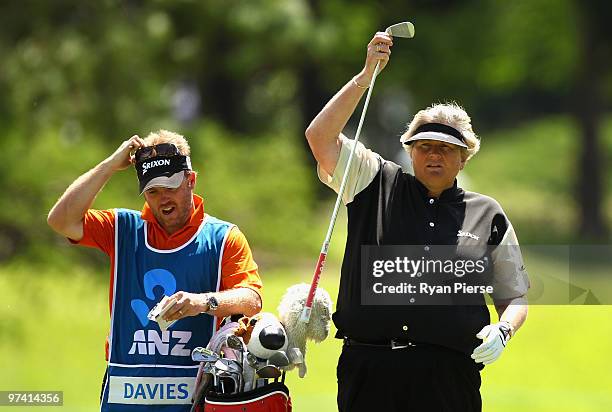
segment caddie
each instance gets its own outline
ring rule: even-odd
[[[233,314],[253,315],[260,311],[262,302],[260,295],[262,284],[246,238],[235,225],[218,219],[206,213],[203,199],[193,193],[198,176],[191,166],[189,145],[183,135],[160,129],[143,139],[135,135],[122,143],[115,152],[73,182],[53,207],[48,216],[49,225],[73,243],[99,249],[109,256],[111,269],[109,299],[111,321],[106,347],[107,366],[101,396],[101,411],[189,411],[198,367],[191,359],[191,350],[198,346],[205,346],[217,328],[217,319]],[[136,169],[140,192],[146,200],[142,211],[122,209],[98,210],[90,209],[95,197],[114,174],[133,165]],[[174,303],[166,305],[165,321],[177,321],[165,331],[160,330],[159,324],[147,317],[148,313],[165,295]]]

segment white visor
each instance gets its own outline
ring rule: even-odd
[[[405,140],[401,142],[408,145],[417,140],[431,140],[440,141],[452,144],[464,148],[469,148],[466,144],[454,136],[445,133],[430,131],[424,131],[416,134]]]
[[[180,171],[169,177],[162,176],[154,178],[147,183],[141,193],[141,195],[146,191],[152,187],[177,188],[181,185],[184,179],[185,175],[185,171]]]

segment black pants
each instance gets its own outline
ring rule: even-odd
[[[394,412],[481,412],[482,404],[479,390],[481,382],[479,368],[469,356],[444,348],[432,346],[418,346],[399,349],[344,345],[337,369],[338,389],[338,407],[340,412],[377,411]]]

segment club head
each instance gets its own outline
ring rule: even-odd
[[[243,350],[243,343],[241,339],[237,336],[233,335],[229,335],[227,338],[227,345],[231,348],[235,350]]]
[[[242,373],[242,366],[237,360],[225,358],[219,358],[214,364],[214,368],[220,371],[231,373]]]
[[[214,367],[216,369],[219,371],[229,371],[230,367],[229,366],[224,360],[223,357],[215,362]]]
[[[241,375],[233,372],[221,371],[218,375],[219,379],[224,385],[224,393],[234,393],[238,392],[241,385]]]
[[[277,367],[281,368],[289,365],[290,363],[288,358],[284,352],[278,352],[274,353],[268,360],[268,364],[277,366]]]
[[[249,364],[245,356],[243,363],[243,370],[242,374],[243,384],[243,390],[246,391],[250,390],[254,388],[256,369]]]
[[[258,365],[258,361],[256,357],[256,356],[249,352],[246,354],[246,358],[249,365],[254,368],[257,369]]]
[[[413,38],[415,33],[413,24],[409,22],[401,22],[388,27],[385,31],[388,34],[394,37]]]
[[[219,355],[216,353],[206,348],[198,347],[192,350],[192,360],[196,362],[214,362],[219,359]]]
[[[237,361],[233,360],[227,363],[229,370],[229,371],[234,373],[241,374],[243,369],[242,365]]]
[[[204,366],[203,370],[203,374],[214,375],[215,375],[217,371],[211,363],[206,363]]]
[[[282,374],[281,370],[277,367],[272,365],[267,365],[257,370],[256,373],[259,378],[267,379],[280,377]]]

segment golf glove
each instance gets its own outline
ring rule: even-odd
[[[480,339],[484,340],[482,344],[475,348],[471,356],[476,363],[490,364],[499,358],[501,354],[512,334],[512,327],[510,323],[505,321],[485,326],[476,336]]]

